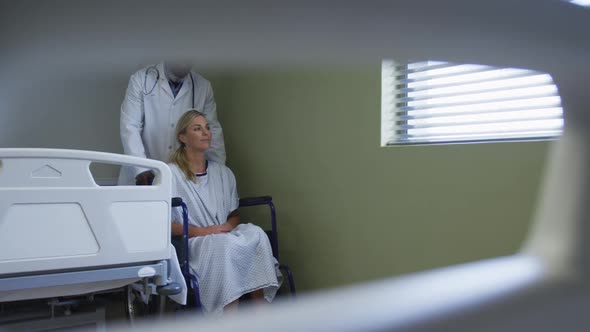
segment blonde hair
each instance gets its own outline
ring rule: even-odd
[[[170,158],[170,162],[176,164],[184,174],[188,180],[195,182],[196,180],[196,175],[191,171],[187,156],[186,155],[186,145],[178,139],[181,134],[186,134],[187,129],[191,123],[194,119],[200,116],[205,117],[205,114],[195,109],[190,109],[183,114],[180,118],[177,123],[175,132],[175,136],[180,146],[171,154]]]

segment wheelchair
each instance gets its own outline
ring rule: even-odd
[[[194,300],[194,307],[201,311],[201,305],[198,280],[194,274],[190,273],[189,260],[188,229],[189,225],[188,220],[188,209],[186,205],[180,197],[176,197],[172,199],[172,208],[182,208],[183,226],[183,236],[172,236],[172,243],[176,250],[183,276],[189,289],[189,294],[192,293],[192,300],[187,299],[187,304]],[[240,199],[239,204],[239,208],[267,205],[270,209],[271,223],[271,230],[265,230],[271,245],[273,255],[276,260],[280,262],[279,258],[278,233],[276,218],[276,210],[271,196],[259,196]],[[289,266],[279,263],[279,268],[286,276],[288,283],[290,296],[296,296],[296,290],[293,275]]]

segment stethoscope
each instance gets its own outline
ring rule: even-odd
[[[144,79],[144,87],[143,91],[144,95],[148,95],[152,93],[156,86],[159,80],[160,76],[159,69],[158,71],[157,65],[152,65],[147,68],[145,72]],[[147,91],[147,82],[150,71],[155,71],[155,74],[156,78],[153,85],[149,91]],[[191,80],[192,86],[192,107],[194,110],[195,106],[195,85],[193,76],[191,71],[189,71],[189,75]]]

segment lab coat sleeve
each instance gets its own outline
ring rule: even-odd
[[[207,118],[212,134],[212,142],[210,147],[206,154],[208,159],[219,163],[225,166],[226,159],[226,155],[223,134],[222,128],[217,116],[216,104],[214,98],[212,87],[209,82],[207,85],[207,91],[206,100],[203,111]]]
[[[146,154],[142,138],[142,133],[144,125],[144,106],[143,93],[141,89],[141,80],[137,72],[130,78],[125,97],[121,106],[120,127],[120,132],[124,153],[128,155],[146,158]],[[148,169],[134,167],[134,174],[136,175]]]

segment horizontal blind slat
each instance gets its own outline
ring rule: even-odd
[[[399,121],[405,121],[417,119],[432,119],[444,117],[463,116],[472,116],[494,114],[499,114],[500,116],[504,113],[523,112],[549,112],[547,111],[563,113],[561,107],[551,107],[541,108],[534,106],[527,108],[522,108],[518,107],[512,108],[507,108],[491,110],[483,110],[463,112],[423,112],[415,111],[410,113],[404,112],[399,112],[395,113],[395,118]],[[551,106],[558,106],[558,104],[554,105],[548,105]]]
[[[464,95],[468,95],[486,93],[502,92],[508,89],[527,89],[543,87],[555,87],[552,83],[551,79],[546,78],[545,75],[537,75],[533,76],[527,76],[516,79],[500,80],[489,81],[476,84],[465,84],[455,85],[451,87],[435,88],[419,91],[412,91],[408,93],[399,93],[395,96],[403,101],[411,101],[428,100],[434,98],[454,97]]]
[[[500,119],[478,120],[467,121],[448,123],[444,122],[418,123],[407,123],[407,121],[397,121],[396,124],[399,128],[406,130],[414,129],[427,128],[432,128],[453,126],[462,125],[460,126],[469,125],[482,125],[497,124],[508,123],[521,122],[541,120],[561,120],[561,115],[540,115],[542,116],[531,117],[533,116],[525,117]]]
[[[546,129],[551,130],[559,129],[563,127],[563,119],[544,119],[542,120],[514,121],[509,123],[502,122],[500,123],[478,124],[469,124],[465,125],[461,124],[457,124],[445,126],[438,126],[430,128],[424,128],[408,130],[396,130],[396,134],[401,135],[421,136],[436,135],[448,135],[456,133],[474,134],[479,133],[500,133],[516,131],[520,132],[535,131]]]
[[[494,69],[490,69],[485,71],[467,75],[453,76],[446,80],[438,79],[433,79],[421,82],[411,82],[413,87],[408,87],[407,84],[401,84],[393,78],[388,81],[392,88],[396,88],[401,93],[430,91],[428,90],[447,87],[454,87],[469,84],[480,84],[497,81],[515,79],[526,77],[541,75],[547,75],[541,73],[519,72],[507,73],[503,73],[502,70]]]
[[[476,93],[458,94],[453,96],[437,97],[415,100],[399,100],[401,102],[407,103],[411,107],[424,107],[456,105],[470,103],[477,103],[499,101],[503,101],[516,100],[526,98],[536,97],[557,96],[557,87],[545,85],[538,87],[526,88],[506,89],[501,91],[497,91]]]
[[[548,140],[554,139],[560,135],[561,131],[555,131],[551,132],[547,131],[546,132],[528,133],[524,135],[513,134],[503,135],[477,136],[463,137],[456,136],[450,137],[443,136],[439,137],[431,137],[421,140],[406,140],[400,139],[394,140],[390,140],[385,144],[389,146],[404,144],[402,145],[413,145],[436,144],[467,143],[494,142],[502,142],[525,141]]]
[[[460,107],[470,107],[475,108],[479,105],[493,104],[504,103],[504,105],[508,105],[511,103],[516,103],[520,101],[527,101],[532,99],[558,97],[557,95],[552,95],[548,96],[544,93],[538,93],[540,94],[534,95],[523,96],[518,98],[504,98],[489,100],[485,100],[477,102],[469,101],[460,101],[429,105],[419,105],[415,106],[409,105],[402,105],[396,104],[401,111],[408,112],[423,110],[434,109],[439,109],[441,108],[446,109]]]
[[[476,139],[487,140],[491,139],[502,138],[506,139],[513,138],[529,138],[527,139],[542,137],[549,138],[547,137],[552,137],[560,132],[559,130],[539,130],[537,131],[525,131],[517,132],[519,131],[500,133],[492,133],[470,134],[439,135],[433,135],[420,137],[416,137],[407,135],[399,135],[396,140],[392,140],[391,143],[402,141],[413,142],[427,142],[431,140],[465,139],[469,139],[473,140]]]

